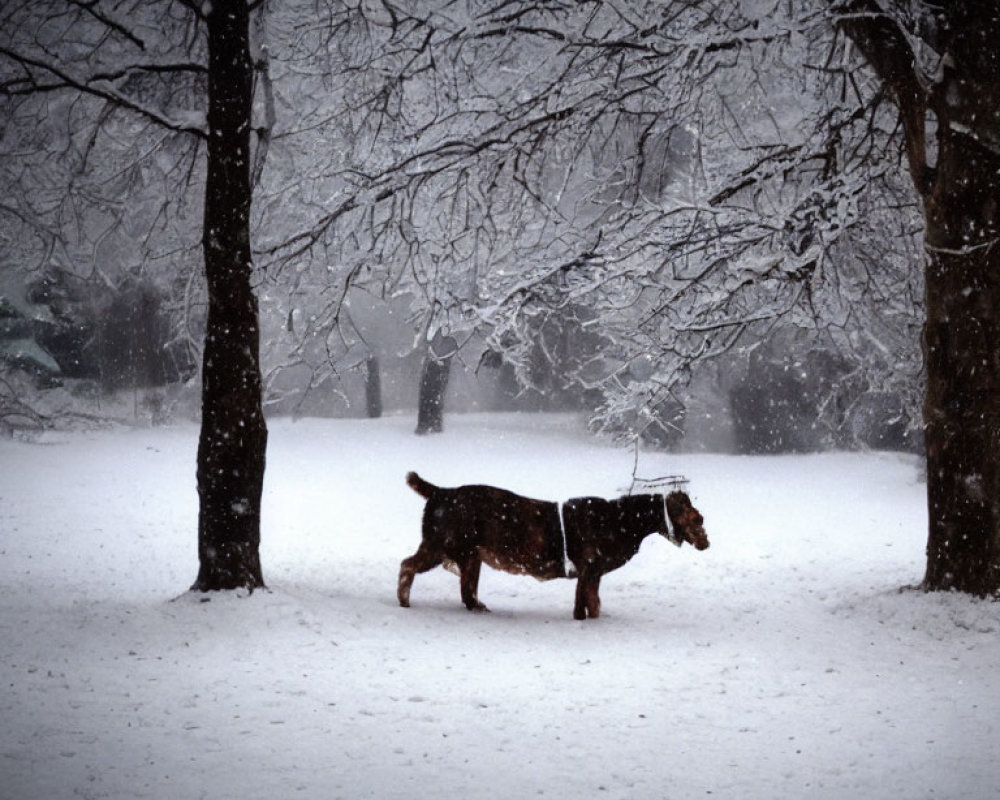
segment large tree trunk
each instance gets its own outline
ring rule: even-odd
[[[922,31],[942,58],[938,76],[930,86],[920,79],[910,41],[903,35],[900,20],[889,19],[874,0],[850,0],[837,4],[842,26],[887,86],[900,109],[912,179],[924,202],[927,261],[925,267],[926,316],[924,336],[926,374],[925,423],[929,523],[925,588],[929,590],[957,590],[983,596],[1000,593],[1000,61],[995,57],[1000,45],[1000,20],[976,3],[958,0],[925,9]],[[937,163],[928,160],[928,109],[936,116]]]
[[[940,148],[933,190],[927,201],[925,362],[927,374],[925,410],[929,515],[928,561],[924,587],[935,590],[954,589],[979,595],[995,594],[1000,588],[1000,246],[998,216],[1000,197],[1000,153],[980,145],[973,137],[947,129],[939,137]]]
[[[202,424],[199,443],[197,477],[200,505],[198,531],[199,575],[192,589],[204,591],[240,588],[253,589],[264,585],[259,555],[261,501],[267,434],[262,408],[257,301],[252,289],[249,226],[251,191],[249,167],[252,90],[252,65],[249,52],[249,14],[246,0],[213,0],[207,17],[209,61],[208,158],[203,239],[209,306],[203,364]]]

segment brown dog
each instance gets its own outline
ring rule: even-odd
[[[487,611],[477,597],[481,563],[512,573],[530,575],[540,580],[578,577],[574,618],[581,619],[600,616],[599,582],[603,575],[623,565],[638,552],[642,540],[650,533],[657,532],[679,546],[686,541],[703,551],[709,544],[702,517],[685,493],[632,495],[612,500],[592,497],[576,498],[565,503],[561,512],[557,503],[527,498],[505,490],[485,485],[469,485],[452,488],[437,487],[412,472],[407,475],[407,484],[427,500],[423,515],[422,540],[417,552],[401,562],[397,594],[400,605],[408,608],[413,577],[441,564],[459,573],[462,601],[469,610]]]

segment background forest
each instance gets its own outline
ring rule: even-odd
[[[422,371],[425,393],[450,385],[449,408],[584,409],[596,427],[673,447],[689,428],[688,445],[766,452],[835,446],[919,447],[921,277],[918,269],[919,209],[905,172],[896,112],[821,4],[800,2],[682,3],[301,3],[270,1],[253,7],[252,280],[259,298],[264,404],[272,412],[353,416],[416,406]],[[3,420],[8,430],[115,410],[108,393],[126,388],[125,410],[144,418],[195,413],[207,304],[200,256],[206,132],[204,42],[195,32],[197,3],[6,3],[3,53],[5,118],[0,161],[5,188],[2,284]],[[671,25],[665,41],[638,24],[662,18]]]

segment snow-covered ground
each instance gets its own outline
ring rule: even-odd
[[[470,614],[459,603],[457,578],[440,569],[415,579],[410,610],[395,605],[397,563],[417,547],[422,502],[403,482],[409,468],[442,485],[485,481],[554,501],[581,494],[616,495],[630,483],[634,453],[591,440],[569,416],[472,415],[449,418],[445,435],[415,438],[412,419],[272,421],[261,553],[269,592],[201,597],[184,592],[196,576],[195,426],[51,436],[39,443],[0,441],[0,797],[21,800],[72,798],[571,798],[824,798],[984,800],[1000,795],[1000,603],[898,590],[921,579],[926,509],[916,459],[894,454],[835,454],[769,458],[642,454],[639,474],[685,473],[713,544],[703,554],[651,537],[632,562],[604,579],[600,620],[573,621],[571,581],[541,583],[484,569],[479,594],[494,613]]]

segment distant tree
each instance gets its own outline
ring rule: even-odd
[[[754,349],[746,360],[745,375],[730,388],[729,397],[733,431],[737,451],[743,453],[811,452],[835,445],[843,421],[842,409],[847,392],[843,391],[850,368],[846,362],[831,355],[831,349],[822,347],[815,341],[796,342],[787,330],[785,336],[776,336]]]
[[[380,364],[379,358],[374,353],[370,353],[366,356],[364,364],[365,382],[366,412],[368,418],[381,418],[383,410]]]
[[[458,344],[453,337],[439,334],[430,341],[424,357],[419,387],[418,406],[416,434],[438,433],[443,431],[444,403],[450,376],[451,363],[458,350]]]
[[[110,292],[108,300],[100,305],[100,316],[92,321],[93,333],[87,349],[91,351],[102,384],[105,389],[156,387],[179,380],[187,365],[173,361],[171,357],[171,323],[164,308],[163,296],[159,289],[149,281],[127,280]]]

